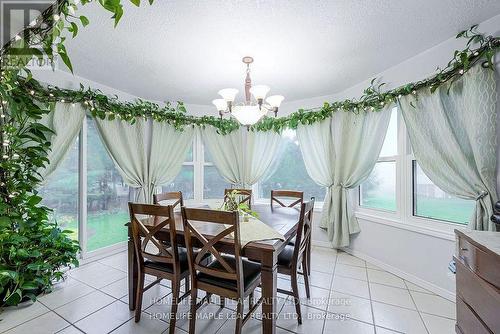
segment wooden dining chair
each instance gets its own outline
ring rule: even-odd
[[[236,191],[239,196],[239,199],[238,204],[245,203],[248,205],[249,209],[251,209],[252,195],[252,190],[250,189],[244,189],[234,188],[228,189],[226,188],[224,192],[224,201],[226,201],[228,197],[228,196],[231,192]]]
[[[298,288],[298,275],[300,274],[304,276],[304,280],[306,291],[306,297],[310,299],[309,275],[307,255],[307,250],[310,244],[314,203],[314,197],[311,200],[301,205],[301,208],[299,222],[295,238],[295,245],[286,245],[282,252],[278,255],[278,273],[291,276],[291,291],[280,289],[278,289],[278,292],[293,296],[297,315],[298,323],[301,324],[302,320],[300,305],[300,300]],[[303,271],[298,271],[300,266]]]
[[[303,192],[301,191],[287,190],[271,190],[271,210],[273,207],[273,202],[275,202],[282,207],[294,207],[297,205],[301,206],[303,202]],[[296,199],[295,201],[286,204],[282,201],[287,200],[293,199],[291,200]]]
[[[261,282],[261,265],[241,257],[241,249],[239,219],[238,212],[232,212],[202,209],[195,209],[182,207],[185,241],[188,253],[189,264],[192,280],[189,334],[195,333],[196,315],[197,309],[203,305],[204,300],[197,302],[197,290],[207,291],[207,295],[215,294],[221,297],[221,306],[223,306],[225,298],[236,300],[237,304],[235,333],[240,334],[244,325],[261,302],[262,298],[253,304],[253,293],[255,289]],[[197,228],[200,224],[211,229],[216,236],[206,238]],[[234,247],[234,256],[221,253],[218,249],[218,244],[223,244],[227,247]],[[243,302],[248,296],[250,300],[250,308],[247,315],[243,317]],[[201,260],[206,253],[212,255],[214,260],[205,265]],[[202,245],[198,253],[194,253],[193,242]],[[232,238],[234,245],[228,246],[228,241],[223,238]]]
[[[145,204],[135,204],[129,202],[129,207],[133,240],[138,267],[138,276],[137,293],[135,309],[135,322],[140,322],[143,293],[163,279],[169,279],[172,283],[172,301],[170,323],[170,334],[174,334],[178,306],[179,302],[189,295],[189,268],[187,252],[177,246],[176,232],[174,214],[172,206],[165,206]],[[157,233],[169,233],[170,241],[168,244],[162,243],[157,237]],[[157,280],[144,287],[145,273],[157,277]],[[184,295],[180,296],[180,287],[182,279],[185,279],[186,285]]]
[[[275,202],[281,207],[296,207],[298,204],[299,210],[303,202],[303,191],[287,190],[271,190],[271,209],[273,209],[273,202]],[[311,250],[312,246],[311,241],[307,248],[306,253],[306,258],[308,262],[308,267],[307,265],[309,275],[310,275],[311,265]],[[295,245],[295,237],[289,243],[289,245]],[[291,198],[293,202],[289,203],[284,203],[283,200],[290,200]],[[294,202],[293,199],[297,199]]]
[[[171,204],[174,209],[178,205],[180,205],[180,207],[184,206],[183,196],[181,191],[177,191],[175,192],[165,192],[153,195],[153,203],[156,204],[161,204],[161,202],[166,201],[175,201]]]

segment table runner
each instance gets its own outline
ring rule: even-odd
[[[249,242],[258,241],[273,240],[278,239],[284,241],[285,237],[280,233],[258,219],[253,217],[249,217],[248,221],[244,221],[242,217],[240,217],[240,240],[242,248],[246,246]]]

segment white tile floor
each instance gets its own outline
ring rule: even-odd
[[[363,333],[416,333],[441,334],[454,333],[455,304],[447,300],[351,255],[323,248],[314,248],[312,258],[311,299],[306,301],[304,286],[300,285],[303,297],[302,303],[303,325],[296,324],[294,307],[289,297],[279,294],[277,334],[296,333],[352,334]],[[133,322],[133,313],[129,311],[126,273],[127,269],[127,256],[125,251],[70,271],[66,281],[56,285],[53,292],[39,298],[37,302],[28,306],[6,309],[0,314],[0,333],[31,333],[35,334],[54,333],[74,334],[79,333],[168,333],[168,319],[163,315],[169,313],[170,289],[167,281],[149,290],[144,297],[143,312],[140,323]],[[198,311],[197,332],[205,334],[234,333],[234,305],[228,301],[225,309],[221,309],[215,304],[211,304]],[[189,307],[187,302],[180,306],[180,318],[176,325],[178,333],[186,333],[189,325],[184,317]],[[257,319],[252,319],[243,328],[243,333],[261,333],[261,322]],[[290,281],[280,275],[278,286],[289,289]]]

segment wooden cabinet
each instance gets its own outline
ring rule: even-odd
[[[494,333],[500,334],[500,232],[468,231],[456,231],[457,241],[457,249],[455,258],[456,264],[456,297],[457,317],[456,332],[461,334]]]

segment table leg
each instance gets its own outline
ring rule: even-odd
[[[261,272],[261,277],[262,283],[261,285],[263,301],[262,306],[262,333],[267,334],[275,334],[276,330],[276,320],[277,316],[276,312],[277,296],[277,260],[276,255],[273,253],[265,257],[261,263],[262,267]]]
[[[135,258],[135,254],[134,245],[132,238],[133,237],[129,237],[128,246],[128,283],[129,305],[129,310],[135,310],[136,300],[136,293],[138,281],[138,273],[137,262]]]

